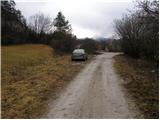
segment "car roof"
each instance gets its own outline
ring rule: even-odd
[[[76,49],[72,52],[85,52],[85,50],[83,49]]]

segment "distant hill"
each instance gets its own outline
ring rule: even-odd
[[[102,37],[98,37],[94,39],[97,41],[103,42],[101,41],[108,43],[109,43],[115,40],[116,39]]]

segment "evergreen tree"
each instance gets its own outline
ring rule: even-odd
[[[70,25],[68,20],[65,20],[65,16],[61,13],[63,12],[58,12],[58,14],[54,21],[54,25],[56,29],[56,32],[60,32],[71,33],[71,25]]]
[[[53,39],[51,40],[50,44],[54,49],[55,52],[62,53],[68,53],[72,51],[74,47],[74,43],[76,39],[76,37],[75,36],[71,34],[71,26],[68,21],[67,19],[66,21],[64,15],[60,12],[58,12],[58,14],[54,21],[54,23],[55,31],[53,35]]]
[[[26,35],[27,28],[26,21],[22,14],[20,10],[16,10],[15,5],[17,4],[12,0],[8,1],[1,1],[1,27],[2,33],[1,40],[2,44],[11,44],[24,43],[27,41],[25,40],[26,38],[27,33]]]

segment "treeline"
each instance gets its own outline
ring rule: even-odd
[[[145,0],[145,1],[138,2],[138,6],[137,4],[138,9],[135,11],[131,13],[126,15],[120,20],[115,20],[115,28],[116,32],[119,36],[122,42],[121,45],[123,52],[133,57],[138,58],[144,58],[146,59],[155,61],[157,64],[159,60],[159,2],[158,0],[154,0],[150,1],[149,0]]]
[[[15,7],[15,2],[13,1],[1,1],[1,41],[2,45],[5,44],[11,44],[22,43],[26,42],[26,40],[28,37],[27,32],[28,34],[28,30],[29,31],[27,26],[26,21],[23,15],[22,15],[20,10],[16,10]]]
[[[68,20],[66,20],[64,14],[63,16],[62,12],[58,12],[57,18],[53,19],[51,17],[39,12],[31,16],[30,17],[28,22],[26,22],[26,20],[22,14],[21,11],[16,9],[15,7],[16,3],[12,0],[9,1],[1,1],[1,5],[2,11],[1,10],[2,15],[1,20],[2,20],[1,24],[2,28],[2,32],[1,41],[2,45],[22,44],[26,43],[41,44],[47,44],[54,48],[54,51],[58,53],[68,53],[72,51],[79,46],[81,47],[79,48],[84,48],[89,53],[94,53],[94,52],[97,48],[96,44],[97,44],[93,39],[89,38],[78,40],[75,35],[72,34],[72,29],[71,25]]]
[[[99,45],[100,46],[99,42],[92,38],[86,38],[82,39],[78,39],[76,42],[76,48],[80,48],[85,49],[86,52],[90,54],[95,54],[97,50],[101,50],[100,49]]]
[[[121,47],[121,40],[119,39],[113,39],[106,41],[106,51],[111,52],[122,52]]]
[[[105,51],[108,52],[122,52],[121,47],[121,40],[119,39],[109,38],[107,39],[101,39],[99,40],[100,48],[100,49]]]
[[[43,26],[46,25],[46,19],[43,15],[39,13],[35,15],[34,16],[34,21],[30,21],[30,22],[28,25],[26,20],[19,9],[18,11],[15,7],[16,3],[12,0],[8,0],[10,1],[1,1],[1,44],[4,45],[18,44],[29,43],[48,43],[45,41],[43,41],[44,37],[48,36],[44,31],[46,26]],[[40,24],[43,22],[45,21],[44,25]],[[40,32],[36,30],[42,29],[44,29],[40,31]],[[36,22],[33,24],[31,23]],[[38,40],[36,39],[41,38]],[[33,17],[32,15],[31,18]],[[42,28],[39,27],[41,26]]]
[[[21,11],[16,9],[15,7],[16,3],[12,0],[9,1],[1,1],[1,10],[2,8],[1,15],[2,13],[1,19],[2,37],[1,35],[2,45],[20,44],[23,43],[36,43],[49,44],[51,40],[53,37],[57,38],[57,32],[62,32],[62,33],[70,34],[72,34],[68,32],[72,32],[69,30],[71,29],[69,24],[68,21],[65,21],[65,17],[63,16],[61,12],[59,12],[57,18],[56,18],[53,20],[48,16],[42,13],[37,13],[31,16],[30,17],[28,23],[22,14]],[[63,27],[63,31],[62,29]]]

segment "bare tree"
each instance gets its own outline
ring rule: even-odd
[[[155,0],[151,2],[147,0],[139,2],[138,3],[138,7],[139,7],[137,11],[128,15],[124,16],[121,20],[115,20],[115,30],[116,32],[122,40],[122,48],[124,52],[134,57],[142,57],[158,61],[158,51],[159,45],[158,47],[159,28],[158,30],[159,22],[159,2],[156,0]]]
[[[53,22],[52,22],[50,17],[48,16],[46,16],[42,13],[38,13],[36,14],[31,16],[29,20],[29,27],[38,34],[44,33],[48,33],[52,31],[53,27]]]

